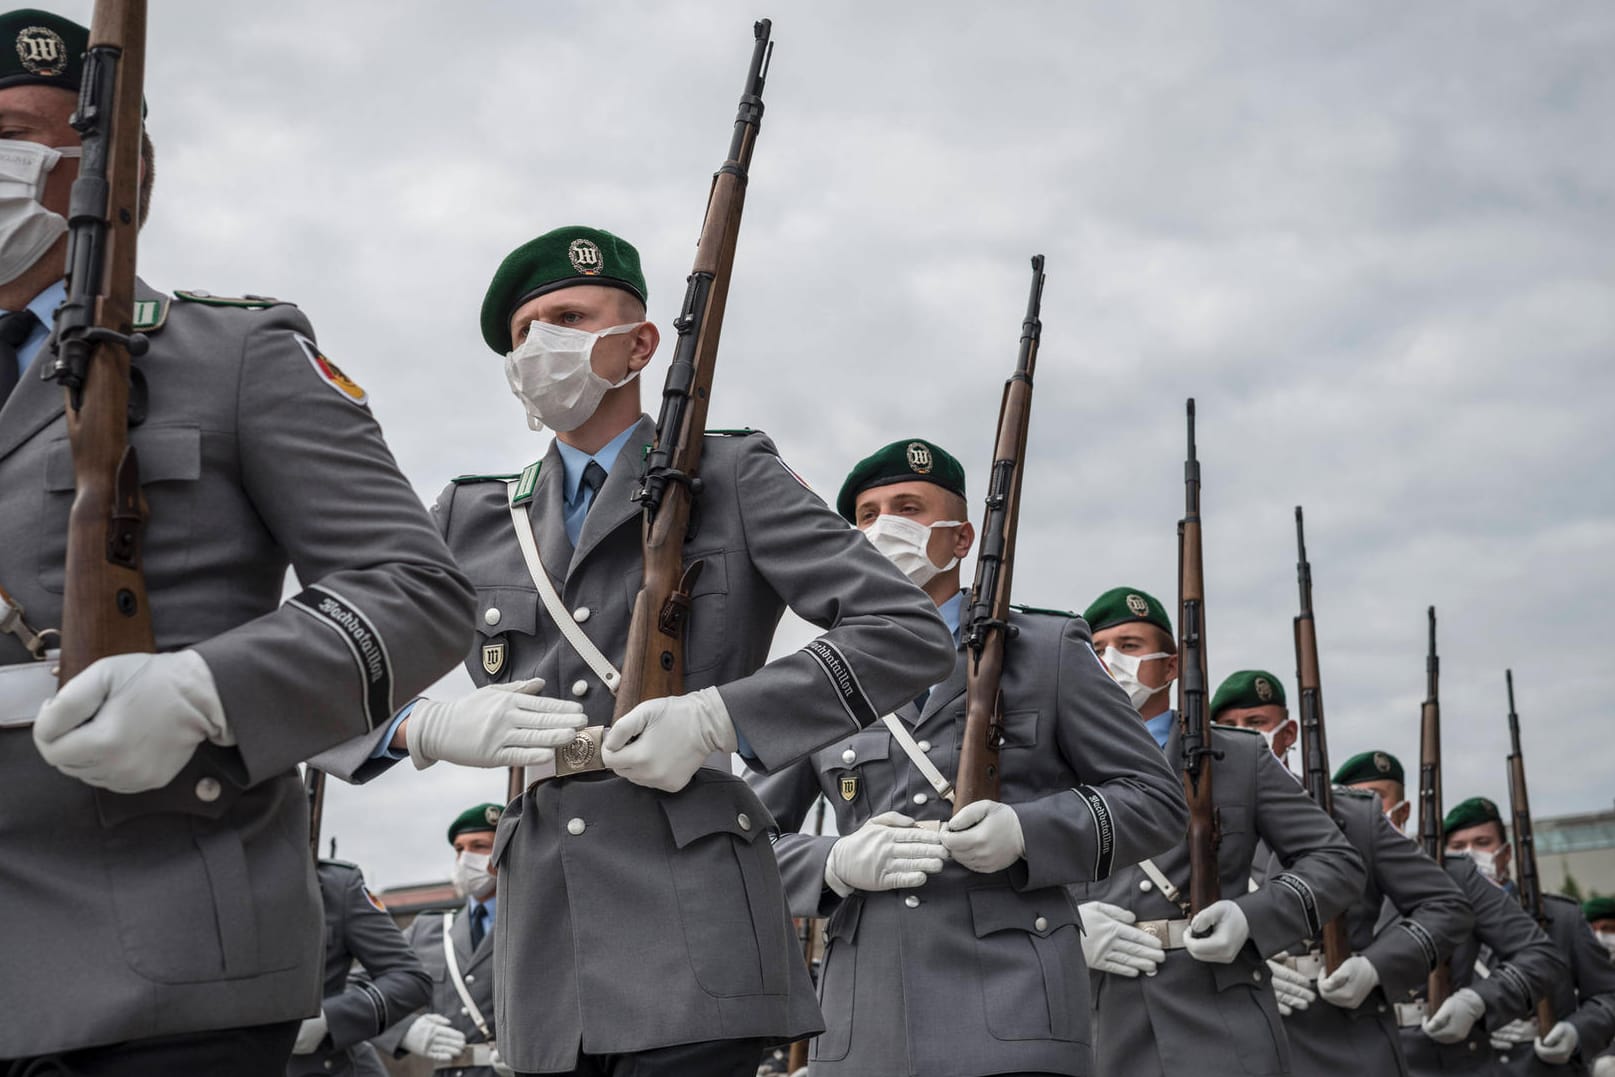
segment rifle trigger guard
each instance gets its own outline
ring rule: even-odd
[[[658,616],[658,630],[665,635],[676,639],[681,637],[691,606],[691,593],[704,567],[704,560],[696,560],[686,567],[678,586],[667,598]]]

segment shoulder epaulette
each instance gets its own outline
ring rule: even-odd
[[[351,869],[356,871],[360,870],[357,864],[342,860],[321,857],[318,861],[318,865]]]
[[[1011,603],[1011,609],[1024,613],[1045,615],[1066,618],[1073,618],[1078,615],[1072,611],[1049,608],[1044,608],[1021,604]]]
[[[166,322],[170,301],[166,296],[153,299],[136,299],[132,306],[132,331],[149,334],[159,331]]]
[[[1574,899],[1560,893],[1552,892],[1544,892],[1543,895],[1544,900],[1553,899],[1567,903],[1580,910],[1580,904]]]
[[[449,481],[453,484],[458,485],[483,482],[509,482],[519,477],[520,473],[512,473],[508,474],[470,474],[455,476]]]
[[[761,433],[761,431],[751,428],[738,428],[736,429],[710,429],[705,432],[706,436],[725,437],[743,437]]]
[[[174,296],[176,300],[212,306],[234,307],[252,309],[264,309],[278,305],[294,305],[289,301],[271,297],[256,295],[246,295],[238,297],[217,296],[203,290],[176,290]]]

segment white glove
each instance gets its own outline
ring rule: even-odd
[[[32,731],[35,743],[44,760],[72,778],[119,793],[136,793],[164,787],[181,771],[204,740],[226,746],[234,744],[211,671],[197,652],[185,650],[171,653],[115,655],[95,661],[41,706]]]
[[[1321,978],[1318,983],[1318,994],[1332,1004],[1343,1009],[1356,1009],[1380,982],[1379,973],[1369,960],[1360,955],[1353,955],[1345,960],[1334,972]]]
[[[401,1045],[408,1052],[439,1062],[446,1062],[456,1057],[465,1047],[466,1039],[463,1033],[452,1027],[447,1017],[434,1013],[425,1013],[413,1022],[402,1038]]]
[[[327,1034],[328,1026],[323,1009],[319,1015],[302,1021],[291,1054],[300,1055],[313,1053]]]
[[[961,809],[942,826],[941,838],[951,857],[969,870],[980,873],[993,873],[1008,867],[1023,856],[1025,849],[1023,829],[1015,811],[1008,805],[994,801],[975,801]]]
[[[671,793],[684,788],[701,765],[715,752],[734,753],[738,744],[736,731],[716,687],[707,687],[686,695],[645,700],[611,725],[602,741],[602,760],[608,768],[635,784]]]
[[[1501,1051],[1508,1051],[1521,1044],[1532,1043],[1536,1036],[1537,1026],[1534,1018],[1519,1018],[1491,1031],[1489,1038],[1492,1048]]]
[[[1192,957],[1203,962],[1225,964],[1233,961],[1249,937],[1249,925],[1243,909],[1233,900],[1220,900],[1204,909],[1191,921],[1184,945]]]
[[[870,892],[922,886],[928,875],[941,871],[947,852],[937,831],[914,827],[914,820],[897,812],[886,812],[874,817],[852,834],[837,839],[830,851],[825,868],[826,885],[844,898],[854,890]]]
[[[1290,1016],[1294,1011],[1307,1009],[1318,996],[1307,977],[1286,965],[1274,960],[1268,960],[1272,984],[1281,1016]]]
[[[1141,973],[1153,976],[1165,958],[1164,948],[1156,937],[1131,925],[1136,921],[1136,914],[1125,908],[1099,901],[1089,901],[1078,906],[1082,927],[1082,948],[1089,970],[1114,974],[1133,979]]]
[[[515,1072],[513,1068],[505,1064],[497,1047],[491,1047],[490,1052],[490,1065],[497,1077],[515,1077]]]
[[[405,736],[413,763],[421,770],[440,760],[472,767],[522,767],[551,762],[555,749],[567,745],[588,722],[581,704],[538,696],[545,683],[541,678],[486,686],[450,703],[421,698],[408,716]]]
[[[1579,1033],[1576,1027],[1565,1021],[1559,1021],[1549,1030],[1548,1035],[1535,1039],[1534,1050],[1538,1058],[1551,1065],[1562,1065],[1569,1061],[1579,1047]]]
[[[1602,1056],[1594,1060],[1592,1068],[1592,1077],[1615,1077],[1615,1055]]]
[[[1450,1044],[1459,1042],[1467,1038],[1475,1022],[1481,1018],[1485,1010],[1485,1003],[1476,992],[1467,987],[1458,990],[1444,1002],[1434,1014],[1424,1019],[1421,1026],[1426,1036],[1439,1043]]]

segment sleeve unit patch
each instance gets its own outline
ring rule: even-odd
[[[395,710],[393,703],[393,673],[389,656],[382,638],[368,619],[358,608],[330,590],[312,585],[289,600],[289,604],[307,613],[336,631],[353,658],[359,673],[368,728],[373,729],[391,718]]]
[[[294,334],[316,374],[327,384],[356,406],[366,406],[368,402],[368,393],[348,376],[333,362],[323,355],[315,343],[300,334]]]
[[[1113,817],[1103,796],[1097,789],[1087,785],[1080,785],[1072,789],[1085,803],[1091,814],[1095,829],[1096,852],[1093,879],[1097,881],[1108,878],[1113,868],[1115,837]]]
[[[879,716],[857,679],[850,665],[835,645],[821,638],[812,641],[803,648],[818,664],[829,680],[847,714],[857,728],[863,728],[877,721]]]

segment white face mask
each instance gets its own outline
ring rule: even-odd
[[[932,529],[944,527],[960,527],[964,522],[947,520],[924,524],[908,518],[890,515],[879,515],[863,532],[870,542],[913,582],[922,587],[941,573],[956,565],[959,558],[953,557],[944,566],[938,566],[931,561],[927,552]]]
[[[1497,850],[1483,850],[1471,847],[1464,852],[1473,861],[1480,875],[1496,883],[1498,876],[1496,861],[1501,850],[1507,848],[1506,843]]]
[[[1262,730],[1258,731],[1276,757],[1282,759],[1283,755],[1276,750],[1275,743],[1276,736],[1290,726],[1293,720],[1288,720],[1271,730]]]
[[[1408,837],[1412,836],[1408,830],[1408,826],[1412,819],[1411,809],[1406,819],[1400,824],[1395,823],[1396,813],[1404,807],[1409,806],[1410,802],[1404,799],[1396,803],[1385,813],[1387,818],[1398,832]]]
[[[463,899],[468,897],[483,900],[494,891],[496,880],[488,871],[489,855],[483,853],[463,852],[458,855],[451,877],[454,893]]]
[[[1595,935],[1599,942],[1602,943],[1609,952],[1612,958],[1615,958],[1615,932],[1595,932]]]
[[[27,141],[3,140],[0,144],[0,284],[11,282],[28,270],[68,229],[65,217],[47,209],[40,201],[48,175],[63,157],[80,157],[81,147],[54,148]]]
[[[1140,665],[1143,661],[1170,657],[1165,651],[1144,655],[1128,655],[1111,646],[1106,647],[1102,660],[1113,678],[1127,694],[1135,710],[1141,711],[1153,696],[1164,690],[1171,682],[1158,686],[1148,686],[1141,683],[1137,676]]]
[[[524,405],[532,431],[548,428],[562,433],[577,429],[592,416],[606,392],[630,383],[639,372],[631,371],[620,382],[612,383],[594,373],[591,364],[592,351],[598,338],[632,332],[645,322],[628,323],[593,332],[535,321],[531,323],[527,338],[506,357],[506,376],[512,391]]]

